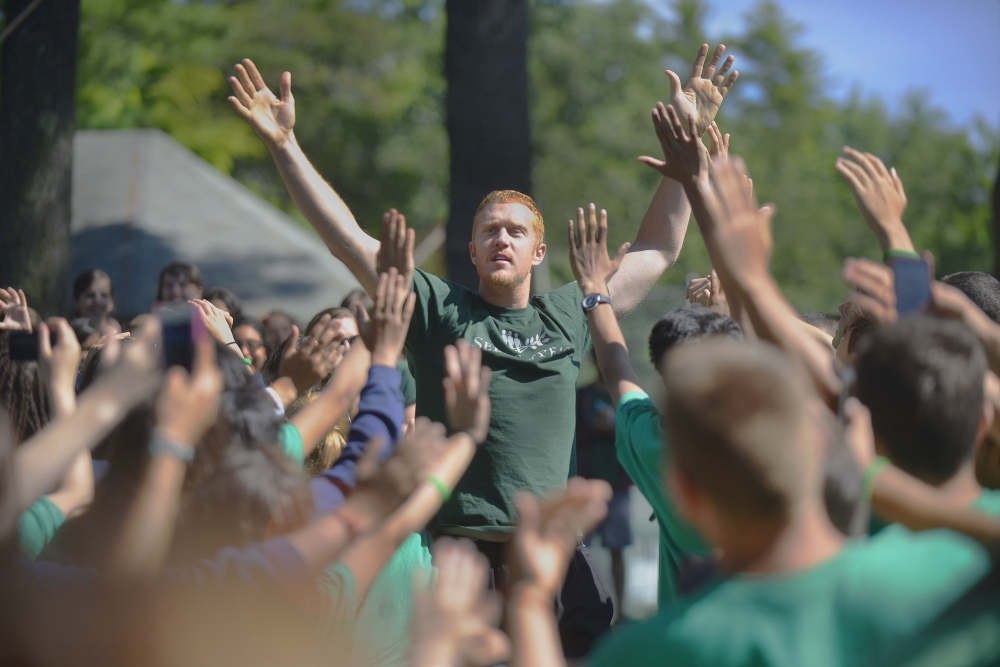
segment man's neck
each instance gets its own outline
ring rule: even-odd
[[[983,489],[976,479],[974,466],[974,462],[970,460],[951,478],[940,484],[936,485],[950,500],[962,505],[968,505],[973,503],[981,496]]]
[[[488,284],[481,280],[479,286],[479,296],[488,303],[494,306],[506,308],[526,308],[530,300],[530,286],[531,282],[530,277],[519,284],[515,285]]]
[[[723,569],[733,574],[769,574],[792,573],[818,565],[836,555],[843,546],[844,538],[831,524],[823,507],[817,503],[807,508],[803,508],[798,515],[786,522],[762,525],[745,525],[734,534],[728,545],[721,545],[723,554],[720,564]]]

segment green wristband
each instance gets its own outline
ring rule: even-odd
[[[895,258],[914,259],[918,260],[921,259],[921,255],[914,251],[899,249],[887,249],[884,253],[884,262],[888,264],[890,260]]]
[[[243,357],[245,358],[241,359],[249,366],[251,366],[253,365],[253,361],[251,359]]]
[[[432,474],[427,476],[427,481],[431,483],[438,490],[442,497],[442,502],[447,502],[450,500],[452,493],[447,484],[435,475]]]
[[[891,461],[886,456],[878,456],[869,464],[863,475],[862,482],[862,489],[863,497],[867,502],[871,501],[873,494],[875,480],[884,468],[891,465]]]

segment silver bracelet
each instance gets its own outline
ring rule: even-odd
[[[151,456],[162,456],[171,457],[190,464],[195,459],[195,449],[193,446],[181,444],[168,439],[164,437],[155,430],[149,443],[148,449]]]

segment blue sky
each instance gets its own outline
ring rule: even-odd
[[[915,88],[926,90],[934,106],[945,109],[954,122],[963,124],[979,113],[994,127],[1000,126],[1000,0],[794,0],[776,0],[790,16],[805,27],[801,42],[823,55],[831,95],[841,99],[857,84],[866,94],[876,92],[894,109],[906,91]],[[709,0],[712,8],[708,21],[709,35],[742,31],[744,15],[757,4],[757,0]],[[667,0],[648,0],[659,10],[669,12],[670,4]]]

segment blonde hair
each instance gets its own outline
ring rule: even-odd
[[[345,447],[351,426],[351,420],[349,415],[345,414],[337,422],[332,429],[317,446],[304,463],[307,472],[312,476],[316,476],[333,465],[339,457]],[[312,392],[299,397],[289,405],[286,413],[290,418],[320,397],[320,392]]]
[[[542,243],[544,239],[544,221],[542,215],[533,199],[529,196],[514,190],[497,190],[489,193],[481,202],[474,217],[472,232],[473,236],[478,225],[478,216],[488,204],[503,204],[514,203],[524,205],[533,213],[534,217],[532,228],[535,235],[536,243]]]

